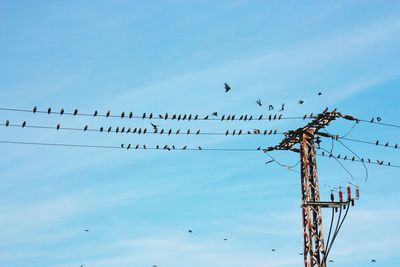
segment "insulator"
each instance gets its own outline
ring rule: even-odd
[[[342,202],[343,202],[343,194],[341,190],[341,188],[339,188],[339,193],[338,191],[339,195],[339,201]]]
[[[358,187],[356,187],[355,191],[356,199],[359,199],[360,193],[360,191]]]
[[[347,194],[348,200],[351,200],[351,190],[350,186],[347,186]]]

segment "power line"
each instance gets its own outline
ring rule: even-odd
[[[54,130],[61,130],[74,131],[110,133],[143,134],[175,135],[221,135],[225,136],[258,135],[281,135],[285,132],[280,132],[276,129],[271,129],[259,130],[261,129],[245,130],[241,129],[227,130],[224,132],[203,132],[199,129],[195,130],[189,129],[185,130],[177,129],[177,130],[161,128],[155,128],[151,129],[147,128],[131,127],[118,127],[120,126],[112,127],[104,127],[102,126],[97,129],[93,128],[89,128],[87,124],[83,128],[67,127],[61,127],[60,123],[55,126],[31,125],[26,123],[26,120],[21,124],[11,124],[9,121],[5,123],[0,123],[0,126],[10,127],[27,128],[41,129]]]
[[[0,140],[1,145],[2,144],[27,145],[46,146],[66,147],[87,148],[109,149],[138,150],[156,150],[179,151],[215,151],[238,152],[256,152],[261,151],[261,147],[255,148],[203,148],[199,145],[197,148],[184,146],[180,147],[176,147],[173,145],[164,145],[148,146],[141,144],[121,144],[120,146],[112,145],[97,145],[75,144],[58,143],[40,142],[14,141],[6,140]]]
[[[289,117],[283,117],[283,114],[273,114],[263,115],[265,114],[258,115],[244,114],[240,115],[236,114],[223,114],[219,117],[217,111],[214,115],[212,113],[208,115],[190,114],[170,114],[166,113],[157,115],[153,113],[137,113],[141,115],[136,115],[132,112],[127,112],[129,113],[122,112],[118,115],[113,114],[109,111],[105,114],[101,114],[96,111],[92,113],[80,113],[77,109],[73,112],[66,112],[62,109],[58,112],[53,111],[50,107],[47,111],[42,110],[38,110],[35,106],[33,110],[26,109],[10,108],[0,107],[0,111],[21,112],[27,113],[55,115],[81,116],[90,117],[116,118],[127,119],[132,119],[165,120],[190,121],[261,121],[291,120],[312,118],[312,115],[307,114],[301,117],[297,116]]]

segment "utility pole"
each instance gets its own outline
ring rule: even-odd
[[[304,257],[304,267],[326,267],[326,254],[323,234],[322,213],[321,208],[326,207],[332,208],[344,206],[344,202],[321,202],[320,199],[316,160],[315,143],[319,144],[319,137],[314,137],[320,135],[326,136],[327,134],[323,133],[319,133],[319,130],[325,127],[332,121],[339,117],[344,117],[335,110],[331,112],[326,111],[315,116],[313,120],[305,126],[296,130],[286,132],[285,137],[277,146],[265,148],[264,152],[276,150],[290,150],[300,154],[301,170],[301,179],[302,219],[304,247],[303,253]],[[299,148],[293,147],[299,143]]]

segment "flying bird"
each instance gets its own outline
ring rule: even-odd
[[[318,96],[321,96],[322,94],[322,92],[318,92]]]
[[[277,250],[274,248],[273,247],[272,252],[275,252]]]
[[[192,230],[189,229],[188,232],[188,234],[192,234],[193,233]]]
[[[231,90],[231,87],[226,83],[224,83],[225,92],[227,92]]]
[[[279,111],[280,112],[284,111],[285,105],[286,104],[282,103],[281,108]]]
[[[85,229],[85,232],[89,232],[90,230],[89,229]]]
[[[217,112],[213,112],[212,115],[216,117],[218,116],[218,113]]]
[[[268,110],[270,111],[274,109],[273,105],[269,105]]]
[[[376,261],[377,260],[373,259],[372,258],[371,263],[376,263]]]
[[[299,104],[303,104],[305,102],[303,100],[299,100],[298,103]]]
[[[255,102],[261,107],[262,105],[262,103],[260,99],[259,99]]]
[[[152,123],[151,124],[154,130],[156,130],[159,126],[160,125],[156,125]]]
[[[229,239],[225,238],[224,237],[224,241],[227,241]]]

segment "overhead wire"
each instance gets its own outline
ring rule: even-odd
[[[278,129],[271,129],[259,130],[261,129],[246,130],[240,129],[228,130],[224,132],[203,132],[199,129],[195,130],[188,128],[187,130],[175,129],[156,128],[136,127],[121,127],[117,126],[113,128],[111,126],[109,127],[100,126],[98,129],[90,128],[86,125],[80,128],[72,127],[61,127],[60,123],[55,126],[32,125],[28,124],[24,120],[23,124],[13,124],[9,122],[4,123],[0,123],[0,126],[11,127],[25,128],[46,129],[56,130],[81,131],[110,133],[143,134],[175,135],[210,135],[233,136],[258,135],[281,135],[285,132],[278,132]]]

